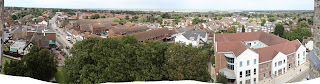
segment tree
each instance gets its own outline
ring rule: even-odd
[[[125,20],[129,20],[130,19],[129,16],[125,16]]]
[[[163,18],[169,19],[171,17],[167,12],[163,14],[160,16]]]
[[[162,25],[162,21],[163,21],[162,17],[157,17],[157,24],[158,22],[161,26]]]
[[[11,18],[9,19],[13,20],[17,20],[19,18],[15,15],[13,15],[9,17]]]
[[[94,14],[96,15],[92,15],[91,18],[92,19],[96,19],[100,18],[99,14]]]
[[[250,21],[249,19],[249,23],[252,23],[253,22],[252,18]]]
[[[89,17],[87,16],[85,16],[85,19],[89,19]]]
[[[135,16],[131,18],[130,21],[131,22],[137,22],[139,17]]]
[[[265,26],[264,25],[266,22],[266,20],[264,19],[260,20],[262,21],[261,26]]]
[[[284,26],[283,25],[285,24],[279,23],[278,24],[277,23],[274,31],[274,34],[280,36],[278,37],[283,37],[284,33]]]
[[[147,22],[147,19],[145,17],[140,17],[138,20],[138,22],[144,23],[142,22]]]
[[[117,22],[122,25],[126,23],[126,20],[124,20],[121,18],[115,18],[111,21],[113,22]]]
[[[217,83],[219,83],[228,84],[228,80],[224,74],[225,73],[219,73],[217,77]]]
[[[297,28],[310,28],[308,22],[304,21],[300,21],[302,22],[299,22]]]
[[[203,53],[201,49],[193,47],[192,47],[191,43],[190,45],[185,45],[177,43],[172,45],[171,45],[165,53],[165,58],[166,60],[163,66],[165,77],[169,79],[170,80],[189,80],[191,79],[199,81],[210,81],[211,79],[210,75],[209,75],[207,69],[208,71],[207,61],[203,61],[206,60],[208,60],[208,56]]]
[[[102,18],[107,18],[104,16],[104,15],[100,17]]]
[[[242,27],[242,32],[245,32],[245,29],[243,24]]]
[[[207,61],[208,59],[200,49],[193,47],[188,47],[184,45],[178,44],[170,44],[162,42],[149,41],[145,41],[145,43],[141,43],[133,36],[124,36],[121,38],[109,38],[105,39],[101,38],[90,38],[76,43],[70,51],[73,56],[67,59],[63,70],[66,74],[66,83],[98,83],[111,82],[134,81],[164,80],[166,80],[170,79],[168,78],[174,76],[166,72],[173,72],[168,70],[176,70],[176,67],[180,67],[184,69],[182,73],[178,71],[185,77],[181,79],[191,79],[195,80],[204,81],[210,80],[210,76],[207,70]],[[176,56],[180,58],[184,58],[188,60],[183,62],[184,64],[175,66],[175,63],[168,59],[177,59],[171,56]],[[172,80],[180,80],[177,78],[169,78]],[[183,48],[177,46],[185,46]]]
[[[53,77],[57,70],[56,67],[56,63],[54,59],[54,55],[52,54],[47,54],[50,53],[49,50],[45,49],[40,50],[38,47],[34,46],[28,51],[30,51],[22,60],[16,61],[11,61],[10,63],[6,63],[5,65],[4,72],[9,75],[21,76],[25,76],[30,77],[37,79],[48,81]]]
[[[271,17],[267,20],[270,22],[272,22],[276,21],[276,18],[275,17]]]

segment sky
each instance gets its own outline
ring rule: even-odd
[[[313,10],[314,8],[314,0],[5,0],[5,6],[25,7],[29,7],[52,8],[74,8],[78,9],[85,8],[96,8],[115,9],[113,8],[122,9],[199,9],[222,10]]]

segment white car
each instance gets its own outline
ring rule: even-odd
[[[66,36],[66,40],[70,41],[71,39],[71,37],[70,36]]]

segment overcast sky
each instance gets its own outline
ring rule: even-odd
[[[54,8],[107,8],[134,9],[138,9],[136,8],[143,9],[201,9],[224,10],[313,10],[314,8],[314,0],[5,0],[5,6],[27,7],[31,7]]]

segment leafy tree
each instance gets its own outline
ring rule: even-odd
[[[117,22],[122,25],[126,23],[126,20],[124,20],[121,18],[115,18],[111,21],[113,22]]]
[[[163,14],[160,16],[163,18],[169,19],[171,17],[167,12]]]
[[[264,19],[260,20],[262,21],[261,26],[265,26],[264,25],[266,22],[266,20]]]
[[[17,20],[19,18],[15,15],[13,15],[9,17],[11,18],[9,19],[13,20]]]
[[[135,16],[131,18],[130,21],[131,22],[137,22],[139,17]]]
[[[92,15],[91,18],[92,19],[96,19],[100,18],[100,15],[98,14],[94,14],[96,15]]]
[[[294,24],[293,21],[289,21],[289,25],[293,25]]]
[[[85,16],[85,19],[89,19],[89,17],[87,16]]]
[[[163,20],[162,17],[157,17],[157,24],[158,22],[161,26]]]
[[[138,20],[138,22],[143,22],[141,23],[146,22],[147,22],[147,19],[144,17],[140,17]]]
[[[107,18],[104,16],[104,15],[100,17],[102,18]]]
[[[191,45],[185,45],[177,44],[178,43],[175,44],[170,46],[166,52],[165,53],[165,58],[167,61],[166,60],[163,66],[166,79],[167,78],[170,80],[189,80],[191,79],[199,81],[210,81],[211,78],[207,71],[208,69],[207,61],[204,60],[208,60],[208,56],[203,53],[201,49],[196,48]]]
[[[242,32],[245,32],[245,29],[243,24],[242,27]]]
[[[267,20],[270,22],[272,22],[276,21],[276,18],[275,17],[271,17]]]
[[[304,21],[300,21],[302,22],[299,22],[297,28],[310,28],[308,22]]]
[[[22,60],[16,61],[11,61],[10,63],[6,63],[5,65],[4,72],[9,75],[22,76],[32,77],[33,78],[47,81],[51,79],[53,77],[57,70],[56,67],[56,63],[54,59],[54,55],[52,54],[47,54],[50,53],[49,50],[45,49],[40,50],[38,47],[34,46],[28,51],[30,51]]]
[[[280,36],[278,37],[283,37],[284,33],[284,26],[283,25],[285,24],[279,23],[278,24],[277,23],[274,31],[274,34]]]
[[[250,21],[249,19],[249,23],[252,23],[253,22],[252,18]]]
[[[125,20],[129,20],[130,19],[129,16],[125,16]]]
[[[219,83],[228,84],[228,80],[224,74],[225,73],[219,73],[217,77],[217,83]]]
[[[89,38],[80,42],[77,42],[70,51],[73,55],[73,56],[67,59],[65,63],[64,70],[66,74],[66,83],[98,83],[111,82],[134,81],[164,80],[167,80],[173,75],[167,74],[168,70],[176,70],[176,67],[181,67],[184,68],[183,72],[177,72],[183,74],[184,78],[182,79],[192,79],[201,81],[205,81],[210,80],[210,76],[207,70],[207,61],[208,59],[200,49],[193,47],[186,47],[180,48],[181,44],[170,44],[162,42],[149,41],[145,41],[145,44],[141,43],[133,36],[125,36],[121,38],[109,38],[105,39],[101,38]],[[172,65],[172,61],[168,59],[176,59],[171,56],[178,56],[179,58],[183,57],[189,61],[184,61],[185,64],[179,65]],[[178,80],[180,79],[174,78],[170,78],[170,80]],[[174,67],[165,67],[165,66],[176,66]],[[174,50],[174,52],[170,51]],[[196,52],[189,52],[194,51]]]

